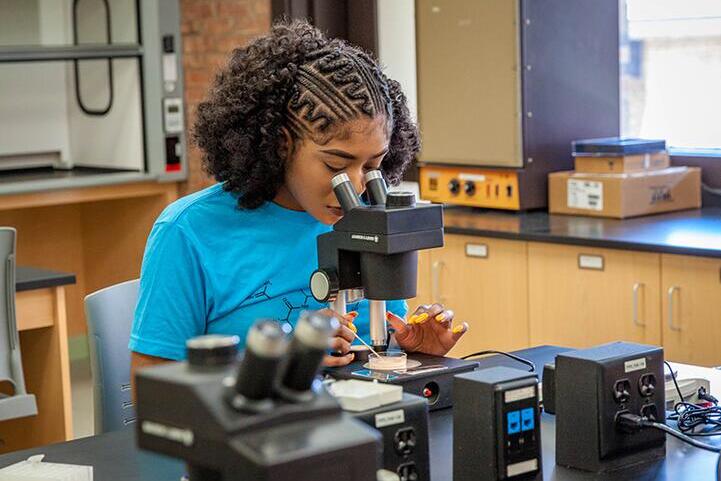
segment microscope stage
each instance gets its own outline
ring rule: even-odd
[[[386,383],[401,385],[404,391],[427,399],[430,410],[440,409],[452,406],[452,383],[454,375],[474,370],[479,366],[477,362],[439,356],[411,353],[408,357],[408,365],[413,361],[420,363],[415,367],[411,367],[404,370],[391,371],[381,370],[372,370],[364,367],[365,361],[360,360],[338,368],[326,368],[324,372],[335,379],[350,379],[373,380]]]

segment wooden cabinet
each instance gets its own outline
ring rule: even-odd
[[[582,246],[495,239],[473,236],[445,235],[445,247],[419,252],[418,296],[408,301],[411,310],[420,304],[442,303],[455,311],[456,322],[467,321],[471,328],[449,355],[457,357],[484,349],[511,350],[546,344],[581,348],[620,340],[664,346],[666,358],[673,361],[710,366],[721,366],[721,259],[705,258]]]
[[[530,345],[552,344],[579,348],[619,340],[655,344],[661,344],[660,313],[660,254],[542,243],[528,243]]]
[[[65,286],[19,291],[16,297],[16,309],[23,367],[27,391],[36,396],[38,415],[10,420],[0,422],[0,454],[58,442],[67,441],[73,438],[72,423],[72,395],[70,381],[70,366],[68,346]]]
[[[662,280],[661,285],[663,320],[663,342],[666,359],[697,365],[716,366],[721,365],[721,259],[704,258],[663,254],[662,259]]]
[[[445,247],[429,251],[429,255],[419,263],[419,271],[424,278],[419,284],[419,299],[428,302],[439,302],[454,311],[456,322],[467,322],[470,328],[449,355],[457,357],[485,349],[510,350],[528,347],[527,296],[527,259],[525,242],[483,238],[473,236],[445,235]],[[410,309],[416,307],[409,300]]]

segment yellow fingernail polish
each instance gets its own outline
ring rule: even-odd
[[[349,323],[348,326],[354,333],[357,333],[357,328],[353,323]]]
[[[425,321],[429,317],[427,313],[422,313],[424,314],[419,315],[416,321],[417,323],[421,323]]]
[[[444,320],[446,318],[445,314],[441,313],[436,316],[436,320],[440,322]]]
[[[455,335],[456,334],[463,332],[464,328],[464,326],[462,325],[457,325],[459,326],[455,326],[452,331]]]

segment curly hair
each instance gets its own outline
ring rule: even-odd
[[[255,40],[245,47],[233,50],[227,65],[219,71],[206,99],[199,104],[192,137],[203,153],[203,168],[229,191],[237,194],[240,208],[253,209],[274,198],[285,179],[286,160],[291,146],[286,146],[284,130],[290,134],[294,143],[308,138],[322,144],[341,134],[346,122],[364,116],[372,118],[383,116],[389,133],[389,149],[381,164],[381,171],[389,184],[395,185],[400,182],[404,171],[421,148],[418,131],[409,113],[404,95],[398,82],[386,77],[378,63],[366,52],[339,39],[328,39],[317,29],[305,21],[277,22],[268,34]]]

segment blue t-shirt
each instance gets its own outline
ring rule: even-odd
[[[139,353],[176,360],[185,359],[185,343],[188,338],[208,333],[238,335],[243,345],[248,331],[257,318],[273,318],[295,324],[301,311],[328,307],[315,301],[308,288],[309,276],[317,267],[316,237],[332,229],[305,212],[289,210],[269,201],[255,210],[238,209],[236,196],[223,190],[221,183],[180,199],[168,206],[157,219],[148,238],[141,271],[140,292],[129,344],[130,349]],[[359,334],[367,341],[369,336],[368,301],[348,305],[348,311],[357,310],[359,315],[355,322]],[[390,301],[386,308],[403,317],[407,309],[405,301]]]

